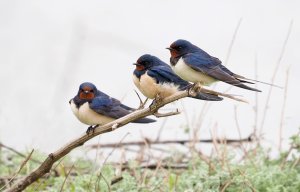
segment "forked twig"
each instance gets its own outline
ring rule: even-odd
[[[148,100],[148,98],[146,98],[144,102],[142,100],[140,96],[136,90],[134,90],[140,102],[140,105],[138,109],[143,109]]]

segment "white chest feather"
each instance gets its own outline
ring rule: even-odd
[[[184,80],[196,83],[199,82],[203,85],[208,85],[216,81],[217,80],[207,75],[197,71],[186,65],[182,58],[180,58],[175,66],[172,66],[173,71]]]
[[[154,79],[146,74],[148,73],[143,74],[139,80],[134,74],[133,79],[134,83],[136,86],[147,98],[154,99],[157,94],[159,94],[160,97],[163,98],[167,97],[177,92],[178,90],[178,86],[174,85],[173,83],[169,83],[157,84],[155,79]]]
[[[116,119],[114,119],[97,113],[91,109],[90,109],[88,101],[79,107],[79,109],[78,109],[72,99],[71,104],[71,108],[75,116],[83,123],[89,125],[98,125],[96,124],[102,125],[112,121]]]

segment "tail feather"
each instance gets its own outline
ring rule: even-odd
[[[245,78],[245,80],[253,81],[256,82],[268,85],[273,86],[278,88],[283,89],[284,87],[274,84],[261,81],[252,79]],[[250,82],[248,83],[255,84],[251,82]]]
[[[249,81],[245,81],[247,80],[237,78],[237,80],[238,80],[243,83],[256,84],[254,83]]]
[[[232,85],[242,88],[247,89],[252,91],[261,92],[262,92],[262,91],[248,86],[242,83],[238,83],[240,84],[232,84]]]
[[[148,118],[140,118],[142,119],[138,119],[134,121],[132,122],[134,123],[151,123],[156,122],[156,120]]]
[[[283,89],[283,87],[278,85],[266,82],[261,81],[248,78],[245,77],[240,75],[234,74],[233,76],[240,81],[244,83],[247,83],[254,84],[256,83],[252,83],[255,82],[256,82],[272,86]],[[249,81],[254,81],[252,82]]]
[[[204,93],[200,92],[199,94],[198,92],[196,96],[188,96],[195,99],[197,99],[211,101],[219,101],[223,100],[223,98],[216,95],[211,94],[207,93]]]

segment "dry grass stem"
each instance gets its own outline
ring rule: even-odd
[[[290,68],[289,66],[286,72],[285,88],[284,93],[283,104],[282,106],[281,117],[279,131],[279,151],[282,151],[282,134],[284,123],[284,117],[286,105],[287,100],[288,84],[289,72]]]
[[[274,83],[280,64],[282,59],[285,52],[286,46],[291,33],[293,24],[293,20],[292,20],[289,25],[288,32],[284,41],[282,49],[278,59],[277,62],[276,66],[274,70],[273,75],[271,79],[271,84],[275,84]],[[272,92],[273,88],[273,86],[270,86],[270,88],[267,97],[263,113],[260,129],[260,134],[258,135],[261,135],[263,131],[264,125],[266,118],[268,108]]]
[[[66,181],[69,176],[71,172],[74,167],[74,164],[73,164],[67,174],[65,179],[64,180],[60,190],[60,192],[62,192]]]

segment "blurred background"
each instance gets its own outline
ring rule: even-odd
[[[243,96],[250,104],[240,103],[227,99],[221,102],[206,102],[190,99],[183,99],[165,107],[162,111],[172,111],[179,107],[183,114],[163,119],[158,119],[157,123],[146,125],[129,124],[116,131],[102,135],[88,142],[88,144],[114,142],[140,140],[145,137],[155,139],[159,133],[161,139],[187,139],[196,136],[200,138],[211,138],[212,134],[221,138],[239,138],[237,123],[239,124],[241,137],[247,137],[256,130],[258,135],[263,136],[265,146],[278,149],[281,126],[284,148],[289,143],[288,138],[297,132],[300,124],[299,101],[300,63],[300,22],[299,1],[294,0],[240,1],[228,0],[224,1],[210,0],[193,1],[163,0],[140,1],[136,0],[118,1],[101,1],[97,0],[85,1],[72,0],[68,1],[0,0],[0,83],[1,87],[0,102],[0,141],[19,150],[29,150],[33,148],[42,152],[49,153],[85,132],[87,127],[79,122],[71,112],[68,102],[76,94],[80,84],[87,81],[92,82],[102,91],[120,100],[132,107],[139,107],[139,101],[134,91],[135,87],[132,81],[133,63],[143,54],[147,53],[157,56],[168,63],[170,54],[165,48],[179,38],[189,40],[220,60],[230,69],[238,74],[270,83],[275,72],[274,84],[285,86],[288,77],[288,85],[283,89],[273,88],[269,99],[267,98],[271,87],[261,84],[256,86],[264,92],[256,94],[243,89],[232,87],[229,93]],[[230,86],[224,83],[218,83],[214,88],[219,91],[226,91]]]

